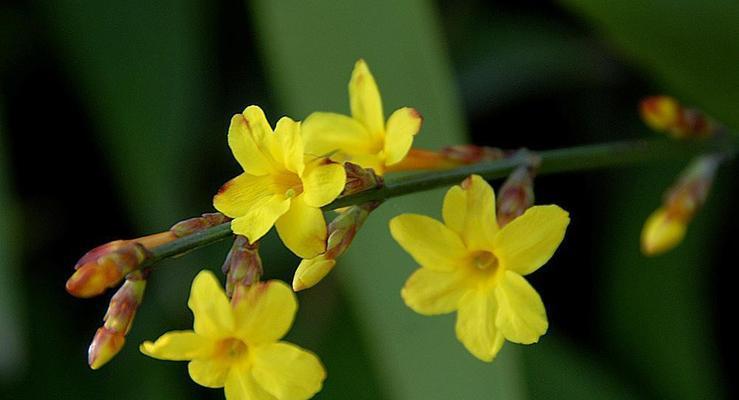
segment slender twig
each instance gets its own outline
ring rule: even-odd
[[[698,155],[711,152],[734,153],[737,148],[737,137],[726,135],[711,140],[697,141],[645,140],[624,141],[536,152],[542,161],[538,171],[538,175],[632,165],[645,162],[675,159],[685,159]],[[457,184],[471,174],[476,174],[490,180],[507,176],[518,166],[530,161],[529,155],[525,152],[519,152],[508,158],[465,166],[448,170],[420,173],[392,179],[386,179],[384,186],[354,194],[341,197],[322,208],[325,211],[376,200],[384,200],[399,196]],[[151,256],[145,262],[143,267],[152,265],[166,258],[174,257],[232,236],[230,223],[224,223],[174,241],[151,250]]]

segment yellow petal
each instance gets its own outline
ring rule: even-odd
[[[469,250],[489,250],[493,248],[493,241],[498,229],[495,212],[495,195],[490,185],[478,175],[471,175],[461,185],[450,188],[445,197],[442,212],[444,221],[447,226],[462,237]]]
[[[249,106],[244,110],[243,115],[247,128],[253,139],[255,144],[265,158],[274,169],[280,169],[284,166],[282,162],[283,158],[283,153],[276,134],[274,133],[261,108],[257,106]]]
[[[194,278],[188,303],[188,307],[192,310],[194,317],[194,330],[196,334],[211,338],[221,338],[228,335],[234,331],[234,319],[231,307],[229,301],[220,284],[214,274],[207,270],[203,270]]]
[[[361,59],[356,62],[349,85],[350,105],[353,118],[361,122],[369,131],[374,136],[382,136],[384,131],[384,116],[380,94],[376,83],[365,61]]]
[[[309,259],[303,259],[296,270],[294,276],[292,284],[293,290],[297,292],[312,287],[322,280],[334,267],[336,264],[336,260],[332,259],[327,259],[322,255]]]
[[[516,272],[521,275],[526,275],[536,270],[549,260],[563,239],[569,220],[569,214],[557,205],[531,207],[522,215],[518,217],[501,229],[495,239],[495,253],[504,268]]]
[[[255,284],[246,289],[246,293],[236,303],[234,311],[238,337],[242,338],[250,347],[258,344],[275,342],[284,336],[291,326],[297,307],[297,301],[294,293],[283,281],[271,280]]]
[[[641,247],[644,254],[649,255],[655,255],[663,253],[677,246],[683,239],[685,235],[687,226],[685,222],[678,218],[671,218],[665,209],[661,208],[651,214],[644,224],[641,236]]]
[[[289,210],[276,220],[275,225],[278,233],[284,244],[294,253],[302,258],[312,258],[324,252],[326,248],[327,229],[325,220],[322,212],[319,208],[308,206],[304,200],[305,194],[292,199]]]
[[[226,215],[233,218],[245,215],[250,210],[268,200],[277,193],[278,188],[273,179],[270,175],[258,176],[252,175],[248,173],[244,173],[225,183],[219,190],[213,199],[213,205],[217,210]]]
[[[333,201],[340,195],[344,188],[346,181],[346,173],[343,165],[331,161],[325,158],[320,158],[311,161],[307,166],[305,172],[302,177],[303,187],[303,198],[306,204],[313,207],[321,207]]]
[[[392,113],[387,122],[384,147],[385,157],[386,157],[385,164],[390,165],[396,164],[404,159],[412,146],[413,136],[417,134],[421,127],[423,120],[422,116],[414,108],[404,107]]]
[[[440,222],[429,217],[416,214],[403,214],[393,218],[390,222],[390,230],[393,237],[405,251],[409,253],[417,263],[424,267],[438,271],[450,271],[460,266],[467,255],[467,251],[459,236]]]
[[[378,153],[382,148],[382,142],[372,136],[364,126],[356,120],[347,116],[333,113],[315,112],[308,116],[302,124],[302,134],[306,153],[316,156],[323,156],[329,154],[342,153],[339,162],[358,155]]]
[[[466,291],[464,270],[458,270],[450,272],[442,272],[436,271],[426,268],[418,268],[410,277],[406,282],[401,292],[401,295],[406,305],[419,314],[428,315],[444,314],[454,311],[458,308],[460,300]]]
[[[300,129],[300,124],[287,117],[283,117],[278,122],[275,129],[275,135],[277,135],[278,142],[280,146],[282,155],[282,159],[280,160],[287,169],[299,175],[303,173],[304,167],[304,149]]]
[[[243,114],[237,114],[232,117],[228,133],[228,143],[234,156],[244,170],[253,175],[263,175],[269,173],[273,168],[269,160],[262,152],[256,144],[244,117]]]
[[[162,360],[171,360],[175,361],[190,360],[201,356],[210,352],[212,348],[212,340],[199,335],[192,331],[172,331],[164,334],[158,338],[155,342],[147,341],[141,344],[139,348],[142,353],[150,357]]]
[[[258,240],[268,232],[278,219],[288,211],[292,201],[280,195],[274,195],[267,200],[256,204],[243,215],[238,217],[233,220],[231,226],[234,233],[245,236],[252,242]]]
[[[230,369],[230,363],[229,363],[217,358],[202,358],[200,359],[195,359],[188,363],[188,371],[191,379],[199,385],[211,388],[220,388],[224,386]]]
[[[527,344],[535,343],[548,329],[548,323],[544,306],[538,293],[521,275],[511,271],[506,271],[502,280],[495,290],[496,297],[498,304],[498,312],[496,320],[496,324],[505,339],[516,343]]]
[[[497,329],[495,323],[495,316],[497,312],[496,300],[492,294],[481,291],[469,291],[460,301],[455,328],[456,335],[468,351],[480,360],[488,362],[492,361],[498,353],[502,346],[504,341],[503,335]]]
[[[231,369],[225,383],[225,396],[227,400],[279,400],[264,390],[256,381],[248,366],[244,364]]]
[[[317,356],[312,353],[292,344],[284,342],[271,344],[257,347],[254,351],[252,372],[255,379],[265,390],[280,400],[301,400],[310,398],[321,390],[326,374],[323,366]]]

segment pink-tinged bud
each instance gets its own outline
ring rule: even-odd
[[[349,162],[345,162],[344,164],[346,175],[346,183],[342,195],[347,195],[360,192],[371,189],[382,187],[384,183],[383,178],[375,173],[371,168],[367,169],[363,168],[358,165]]]
[[[342,211],[328,226],[327,249],[324,253],[311,259],[303,259],[294,275],[293,284],[293,290],[298,291],[312,287],[325,277],[334,267],[337,259],[348,249],[358,231],[364,223],[371,211],[379,206],[380,202],[372,202],[363,204],[351,206]]]
[[[125,339],[124,335],[111,331],[103,327],[102,327],[97,330],[93,340],[88,349],[88,363],[91,369],[96,370],[100,368],[112,359],[121,349],[125,343]]]
[[[231,220],[230,218],[220,213],[206,213],[199,217],[191,218],[177,223],[170,228],[170,231],[178,238],[190,235],[196,232],[200,231],[222,224]]]
[[[683,107],[676,99],[668,96],[652,96],[641,101],[640,106],[640,114],[645,123],[651,128],[656,131],[667,133],[675,138],[695,138],[711,136],[718,130],[718,125],[702,112],[696,109],[688,108]]]
[[[688,168],[683,172],[678,180],[665,194],[662,207],[652,213],[645,223],[641,237],[641,248],[645,255],[657,255],[670,250],[678,245],[684,238],[688,225],[698,211],[702,207],[706,200],[722,157],[717,155],[699,157],[692,162]]]
[[[115,286],[122,280],[125,275],[137,269],[148,256],[148,252],[144,246],[138,243],[129,243],[113,251],[100,255],[95,259],[80,265],[66,283],[66,290],[75,297],[87,298],[96,296],[102,293],[108,288]]]
[[[444,170],[485,161],[492,161],[501,159],[506,157],[507,153],[502,150],[495,148],[470,145],[458,145],[446,147],[439,151],[434,151],[419,149],[411,149],[405,158],[398,163],[387,167],[386,172],[399,172],[423,170]]]
[[[143,300],[148,272],[136,271],[127,276],[126,280],[111,299],[109,306],[104,317],[104,325],[98,329],[88,350],[88,363],[92,369],[100,368],[116,355],[125,343],[125,336],[130,330],[137,311]]]
[[[120,249],[131,244],[130,240],[115,240],[96,247],[89,251],[79,259],[74,268],[76,270],[80,268],[81,266],[95,261],[102,256],[112,252]]]
[[[241,235],[237,235],[225,261],[222,269],[226,276],[226,293],[229,297],[233,296],[236,287],[243,286],[248,286],[258,282],[263,274],[263,268],[261,259],[258,251],[259,243],[250,244],[247,238]]]
[[[535,173],[533,166],[520,166],[509,176],[500,189],[496,202],[497,210],[497,221],[499,226],[502,227],[506,225],[514,219],[523,214],[527,209],[533,205],[534,201],[533,180]]]
[[[441,150],[441,154],[448,159],[459,164],[472,164],[487,161],[495,161],[506,157],[506,154],[502,149],[465,144],[461,145],[450,146]]]

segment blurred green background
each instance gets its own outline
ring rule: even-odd
[[[60,0],[32,1],[9,0],[0,7],[0,399],[145,399],[222,398],[222,391],[202,388],[188,380],[185,364],[160,362],[139,355],[136,345],[167,330],[188,328],[192,322],[186,304],[190,280],[202,268],[218,269],[228,247],[227,242],[167,263],[155,273],[125,350],[100,372],[87,369],[86,350],[109,299],[75,300],[63,288],[76,258],[98,243],[163,230],[176,221],[211,210],[211,194],[239,170],[224,140],[229,117],[250,104],[260,104],[273,122],[285,114],[300,120],[315,110],[348,112],[346,87],[354,60],[365,57],[379,82],[386,113],[406,104],[422,111],[426,122],[416,144],[430,148],[466,142],[509,148],[543,149],[651,135],[638,120],[635,106],[642,96],[666,92],[705,110],[735,129],[739,128],[739,3],[732,1],[494,1],[228,1],[180,0],[109,2]],[[736,398],[736,328],[729,323],[735,313],[729,275],[737,261],[730,259],[739,232],[735,162],[723,169],[705,211],[697,217],[683,246],[666,256],[647,260],[638,253],[639,227],[686,161],[538,178],[537,202],[559,204],[573,216],[568,235],[552,261],[531,279],[546,303],[551,329],[535,347],[507,344],[494,364],[474,360],[453,337],[453,316],[425,318],[404,307],[398,292],[415,265],[388,236],[386,219],[404,211],[439,214],[442,190],[391,201],[374,214],[334,273],[317,287],[299,295],[301,310],[288,339],[320,354],[330,374],[318,399],[697,399]],[[289,280],[297,262],[272,234],[262,247],[267,277]]]

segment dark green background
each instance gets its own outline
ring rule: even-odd
[[[348,112],[346,85],[355,59],[365,57],[380,84],[386,111],[414,105],[426,119],[416,144],[430,148],[466,142],[510,148],[543,149],[653,135],[639,122],[635,106],[642,96],[666,92],[703,109],[735,128],[739,127],[739,5],[734,1],[507,1],[489,2],[364,1],[119,1],[8,1],[0,5],[0,399],[143,399],[222,398],[222,392],[199,387],[189,380],[184,363],[159,362],[140,355],[135,346],[168,330],[189,328],[192,319],[185,305],[191,278],[202,268],[218,269],[228,247],[225,243],[167,263],[152,276],[144,304],[123,352],[100,372],[87,369],[86,349],[107,305],[107,297],[78,301],[62,289],[76,259],[96,244],[162,230],[178,220],[211,210],[211,194],[239,170],[224,140],[229,117],[250,104],[261,104],[272,121],[286,114],[300,120],[314,110]],[[682,247],[665,256],[647,260],[637,252],[640,225],[685,163],[657,163],[628,169],[539,177],[536,187],[538,203],[558,203],[573,216],[568,235],[552,262],[531,277],[547,306],[551,329],[536,346],[506,345],[497,361],[489,365],[472,358],[454,338],[452,316],[428,318],[414,314],[403,305],[398,292],[415,265],[388,236],[387,219],[402,212],[440,213],[441,191],[392,200],[374,214],[334,273],[317,287],[299,295],[301,310],[288,339],[319,353],[329,373],[321,399],[664,399],[729,398],[738,394],[731,372],[736,366],[731,285],[737,230],[735,163],[724,167],[704,212],[696,218]],[[271,233],[262,246],[267,278],[289,279],[297,262]]]

